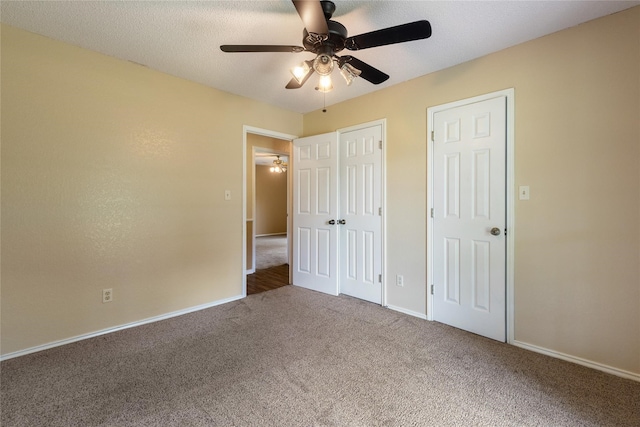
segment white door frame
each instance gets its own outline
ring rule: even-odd
[[[434,299],[430,291],[433,280],[433,219],[430,214],[433,208],[434,181],[433,172],[434,168],[433,161],[433,141],[431,136],[433,131],[434,114],[441,111],[502,96],[506,97],[506,221],[506,318],[507,342],[512,344],[514,340],[514,280],[515,216],[514,205],[516,192],[514,183],[515,179],[514,167],[515,163],[514,149],[515,145],[515,133],[514,129],[515,121],[515,92],[513,88],[507,89],[453,102],[427,108],[427,153],[428,157],[427,168],[427,278],[427,320],[433,321],[433,305]]]
[[[247,155],[247,135],[252,134],[285,140],[290,142],[294,139],[298,138],[298,136],[250,126],[243,124],[243,144],[242,148],[243,152],[242,177],[242,263],[242,297],[247,297],[246,282],[246,266],[247,236],[246,227],[247,217],[246,213],[247,205],[246,201],[247,193],[247,164],[248,160]],[[291,231],[291,186],[288,184],[287,195],[287,213],[288,217],[287,222],[287,229]],[[288,232],[288,247],[291,248],[291,238]],[[289,279],[291,281],[291,270],[290,268]],[[254,263],[255,261],[255,244],[254,246]],[[291,257],[291,251],[289,251],[289,258]],[[255,169],[255,162],[253,161],[253,166]],[[288,263],[291,265],[291,258]],[[250,154],[253,156],[253,152]]]
[[[387,307],[387,297],[386,274],[387,259],[386,252],[386,192],[386,157],[387,133],[386,118],[359,124],[353,126],[342,128],[337,130],[338,136],[338,145],[340,141],[341,132],[342,133],[358,130],[374,126],[380,125],[382,130],[381,135],[382,135],[381,170],[381,205],[382,209],[381,224],[381,260],[382,264],[381,269],[382,280],[381,285],[381,306]]]

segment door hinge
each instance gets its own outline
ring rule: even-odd
[[[383,208],[379,207],[379,216],[382,216],[382,209]]]
[[[430,210],[430,214],[431,218],[434,218],[434,208],[431,208]]]
[[[379,149],[382,149],[382,144],[383,144],[382,140],[379,140]]]
[[[380,274],[379,273],[378,278],[379,283],[382,283],[382,274]]]
[[[434,284],[431,284],[430,287],[430,294],[433,295],[434,295]]]
[[[434,132],[432,129],[431,134],[431,140],[432,142],[435,141],[434,136]]]

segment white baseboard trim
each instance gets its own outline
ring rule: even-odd
[[[237,300],[242,299],[242,295],[237,296],[200,305],[152,317],[118,326],[80,335],[65,339],[56,341],[3,355],[0,356],[0,361],[6,360],[60,346],[87,339],[126,329],[175,317],[220,305]]]
[[[263,237],[274,236],[283,235],[287,235],[287,232],[277,232],[279,233],[274,233],[260,234],[256,234],[255,237]]]
[[[253,274],[255,273],[255,269],[249,269],[245,271],[245,273],[246,275]]]
[[[427,316],[424,314],[399,307],[391,305],[389,305],[385,306],[389,309],[409,315],[415,317],[425,320],[427,320]]]
[[[640,374],[635,373],[588,360],[578,357],[566,354],[534,345],[515,340],[513,340],[511,344],[521,348],[546,355],[574,363],[614,375],[640,382]]]

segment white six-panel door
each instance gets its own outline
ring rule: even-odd
[[[434,282],[433,313],[434,320],[501,341],[506,340],[506,236],[506,97],[500,96],[495,98],[436,112],[433,117],[434,140],[433,147],[433,278]]]
[[[382,267],[382,221],[381,212],[382,202],[381,197],[382,175],[382,125],[340,133],[339,143],[340,150],[340,289],[342,293],[379,304],[382,302],[382,285],[381,281]]]
[[[382,304],[382,183],[382,153],[383,123],[345,130],[338,136],[337,132],[293,140],[292,172],[294,181],[293,212],[293,252],[292,281],[294,285],[335,295],[342,293],[376,303]]]
[[[336,132],[293,140],[293,175],[294,179],[293,238],[293,262],[292,281],[294,285],[338,296],[338,228],[335,222],[338,217],[337,163],[338,159]]]

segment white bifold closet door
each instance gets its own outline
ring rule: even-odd
[[[342,293],[381,304],[382,297],[382,125],[375,125],[342,133],[336,132],[294,140],[292,167],[294,179],[293,222],[293,284],[302,287],[335,295]]]

